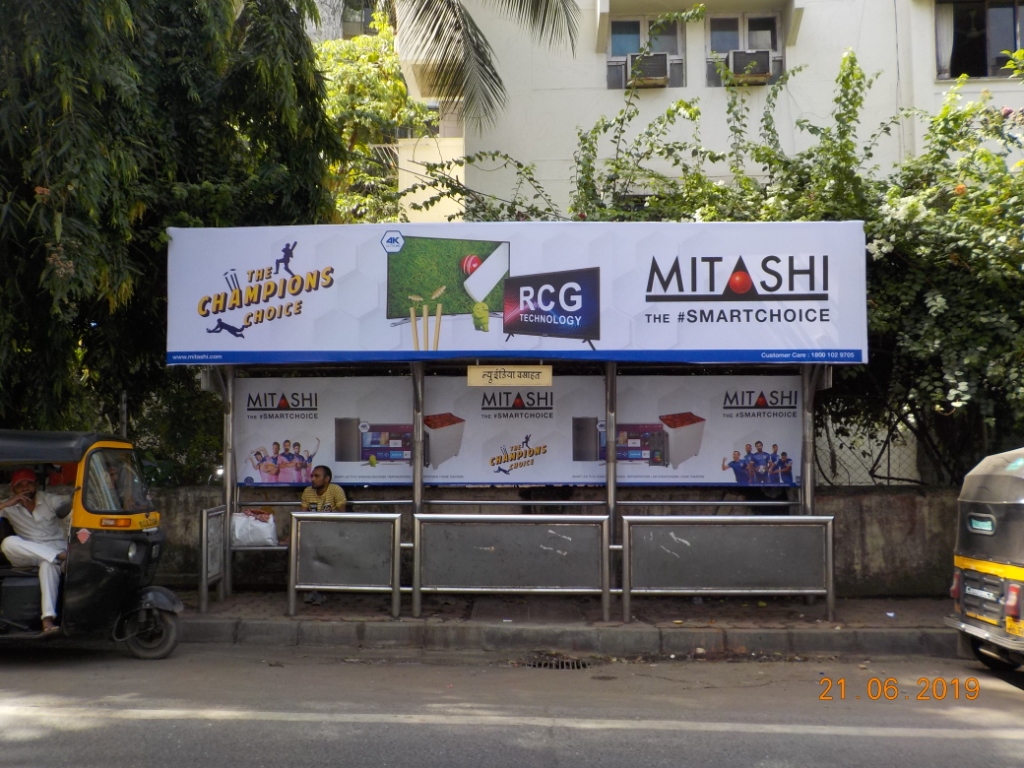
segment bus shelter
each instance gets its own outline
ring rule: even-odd
[[[202,601],[211,582],[230,593],[233,549],[229,522],[250,489],[294,486],[296,500],[313,464],[327,465],[341,486],[395,487],[395,498],[356,502],[352,509],[291,513],[289,612],[301,590],[389,592],[397,616],[402,592],[411,593],[413,616],[419,615],[424,592],[600,594],[606,620],[613,592],[621,595],[624,621],[634,595],[822,595],[833,613],[832,520],[814,515],[814,397],[830,380],[831,366],[867,362],[865,243],[861,222],[823,223],[596,223],[410,224],[169,230],[168,364],[202,366],[225,395],[225,506],[203,513]],[[518,514],[493,489],[571,485],[597,489],[569,515]],[[685,490],[704,486],[762,491],[765,501],[734,501],[744,507],[791,505],[798,515],[679,515],[690,508],[729,505],[685,498]],[[656,488],[656,499],[622,499],[622,488]],[[459,505],[494,506],[496,514],[460,514]],[[402,552],[411,549],[411,572],[403,577]],[[443,488],[459,489],[458,498],[444,498]],[[671,514],[634,514],[663,507]]]

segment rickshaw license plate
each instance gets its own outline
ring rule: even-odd
[[[1024,621],[1011,618],[1006,618],[1006,631],[1010,634],[1024,637]]]

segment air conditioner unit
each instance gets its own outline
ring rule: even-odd
[[[630,84],[639,88],[666,87],[669,81],[669,62],[667,53],[649,53],[645,55],[637,54],[629,54],[629,62]]]
[[[727,61],[728,69],[733,75],[736,82],[742,84],[763,84],[768,82],[772,75],[772,52],[768,50],[734,50],[729,52]]]

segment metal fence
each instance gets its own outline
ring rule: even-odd
[[[840,486],[889,485],[920,485],[922,480],[918,465],[918,446],[916,437],[898,422],[876,432],[868,432],[832,422],[829,418],[819,418],[815,457],[819,485]]]
[[[218,599],[222,601],[225,597],[226,549],[225,540],[226,505],[200,510],[200,555],[199,612],[204,613],[208,610],[209,587],[216,583]]]
[[[637,517],[625,516],[623,521],[622,566],[622,599],[623,621],[631,621],[631,595],[706,595],[723,596],[746,595],[821,595],[826,597],[827,617],[831,622],[834,612],[833,552],[833,517],[786,516],[649,516]]]
[[[398,617],[400,610],[400,592],[401,514],[316,513],[300,512],[291,515],[291,545],[288,592],[288,616],[295,615],[297,592],[302,591],[368,592],[390,592],[392,617]]]
[[[414,515],[413,617],[420,616],[423,592],[527,594],[600,594],[605,621],[610,618],[609,547],[609,515]],[[572,506],[603,506],[603,502],[577,502]],[[449,501],[435,501],[437,505],[454,503]],[[534,505],[538,502],[519,502],[524,505]]]
[[[200,612],[206,612],[208,587],[215,583],[223,599],[232,552],[250,549],[289,550],[288,615],[295,615],[299,591],[390,593],[392,616],[399,616],[402,592],[412,593],[412,616],[421,616],[423,593],[601,595],[603,619],[609,621],[611,594],[621,594],[624,621],[630,621],[633,595],[820,595],[826,598],[828,620],[834,613],[833,518],[812,516],[635,515],[622,517],[622,544],[611,543],[611,518],[602,502],[429,500],[423,506],[560,506],[601,507],[600,514],[563,515],[489,514],[413,514],[413,541],[402,542],[401,513],[290,512],[291,534],[288,544],[275,547],[231,547],[224,506],[202,511],[200,597]],[[625,501],[621,507],[799,507],[801,502]],[[412,550],[412,587],[401,584],[402,550]],[[399,507],[413,504],[409,499],[353,502],[362,507]],[[621,588],[611,588],[612,557],[621,555]],[[260,506],[295,507],[296,502],[269,502]]]

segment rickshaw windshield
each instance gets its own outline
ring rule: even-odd
[[[96,513],[132,513],[148,511],[152,509],[147,490],[133,452],[129,450],[107,449],[100,449],[90,454],[86,468],[83,497],[84,506],[88,511]]]

